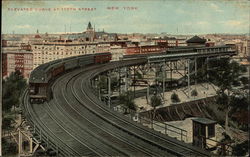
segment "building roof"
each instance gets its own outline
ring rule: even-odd
[[[192,121],[199,123],[207,125],[211,124],[215,124],[217,122],[212,120],[211,119],[198,117],[198,118],[191,119],[194,120]]]
[[[37,34],[36,33],[35,38],[41,38],[41,36]]]
[[[188,43],[199,43],[203,44],[207,41],[205,40],[207,39],[201,38],[200,37],[196,35],[186,41]]]

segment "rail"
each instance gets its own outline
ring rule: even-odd
[[[185,130],[172,125],[154,120],[146,118],[146,117],[139,116],[139,115],[136,111],[130,110],[130,113],[125,116],[129,117],[131,121],[132,120],[137,122],[143,125],[145,125],[152,129],[153,129],[162,133],[163,134],[168,135],[177,139],[178,140],[185,142],[187,142],[187,131]],[[122,106],[119,106],[122,108],[118,109],[117,107],[110,108],[113,110],[119,113],[124,113],[126,110],[126,108]],[[99,98],[101,98],[99,95],[99,93],[96,89],[92,87],[92,90],[95,95]]]
[[[58,139],[52,138],[56,136],[54,134],[53,137],[48,135],[47,130],[46,132],[42,126],[41,126],[42,124],[36,121],[36,116],[32,114],[32,113],[29,108],[31,107],[27,106],[31,104],[26,104],[25,101],[27,95],[28,89],[25,89],[21,96],[22,100],[21,107],[23,112],[22,113],[25,117],[25,118],[29,125],[30,127],[29,131],[30,130],[34,136],[31,138],[37,138],[40,143],[40,145],[46,146],[47,150],[49,149],[47,148],[52,148],[56,153],[57,154],[61,156],[70,156],[74,155],[72,153],[76,151],[72,150],[71,149],[65,142],[64,144],[61,140],[61,144],[55,144],[55,141],[60,141],[60,139],[56,140]]]

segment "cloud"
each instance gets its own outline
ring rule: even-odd
[[[199,21],[195,23],[198,25],[208,25],[210,23],[206,21]]]
[[[27,29],[32,27],[32,26],[27,24],[25,25],[16,25],[15,27],[18,29]]]
[[[219,12],[223,12],[223,10],[219,8],[216,4],[212,3],[210,3],[210,6],[214,11]]]
[[[236,20],[229,20],[227,21],[223,21],[220,23],[227,25],[236,27],[234,26],[240,26],[244,25],[244,22]]]

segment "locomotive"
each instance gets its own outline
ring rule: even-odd
[[[85,55],[77,56],[61,59],[60,59],[43,64],[34,69],[31,73],[29,81],[29,95],[30,103],[43,103],[44,101],[48,101],[53,98],[52,97],[51,82],[52,82],[60,75],[70,70],[78,68],[82,68],[93,64],[100,64],[109,62],[112,58],[112,54],[108,52],[106,53],[89,54]]]

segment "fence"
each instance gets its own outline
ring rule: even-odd
[[[130,110],[129,114],[126,115],[128,118],[150,128],[160,132],[163,134],[168,135],[168,136],[176,138],[178,140],[185,142],[187,142],[187,131],[185,130],[172,125],[150,119],[140,116],[139,115],[139,114],[132,110]],[[113,108],[114,111],[118,111],[120,113],[124,113],[124,112],[126,109],[125,108],[121,106],[121,109]]]

